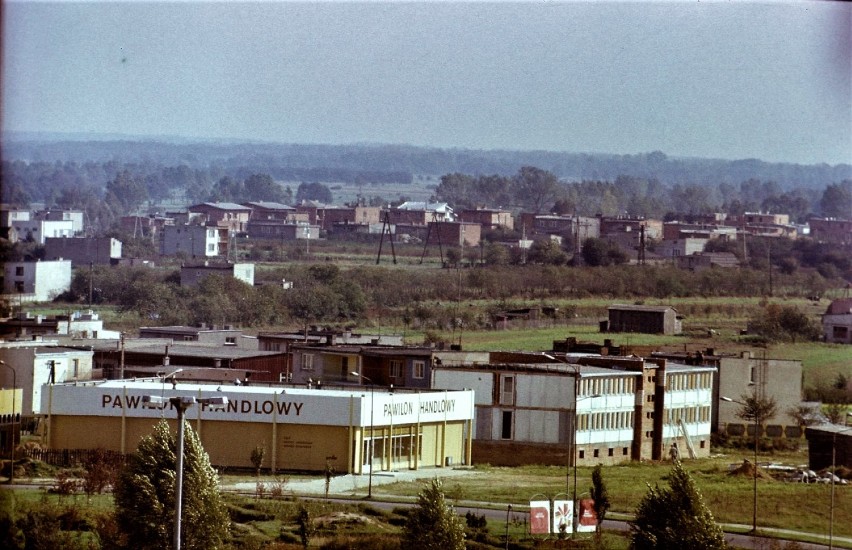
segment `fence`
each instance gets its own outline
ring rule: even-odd
[[[35,449],[25,449],[22,454],[27,457],[54,466],[66,468],[96,463],[101,463],[105,465],[120,465],[124,463],[125,459],[125,455],[116,451],[110,451],[102,449]]]

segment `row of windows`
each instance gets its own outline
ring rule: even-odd
[[[712,386],[712,373],[704,372],[705,373],[671,374],[668,375],[667,385],[669,390],[708,389]]]
[[[577,417],[577,427],[579,431],[592,430],[632,429],[634,422],[634,411],[617,411],[615,412],[608,412],[579,414]]]
[[[581,396],[586,395],[625,394],[631,394],[635,392],[635,377],[599,377],[584,379],[580,380],[579,391]]]
[[[667,409],[665,421],[666,424],[675,424],[682,418],[684,422],[691,423],[701,422],[705,423],[710,421],[711,410],[709,406],[691,406],[689,407]]]
[[[403,360],[390,360],[390,378],[403,378]],[[314,371],[314,366],[315,354],[307,353],[301,354],[301,370],[306,371]],[[425,361],[419,360],[412,362],[412,375],[414,379],[421,379],[425,378]],[[349,358],[344,356],[341,360],[345,366]]]

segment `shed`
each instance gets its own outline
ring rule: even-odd
[[[613,305],[608,308],[608,332],[632,332],[670,335],[682,333],[682,318],[672,306],[619,305]]]

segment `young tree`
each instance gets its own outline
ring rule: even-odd
[[[684,470],[680,462],[676,462],[669,478],[669,488],[651,487],[636,509],[635,518],[630,524],[631,535],[630,546],[631,550],[678,550],[684,548],[700,548],[704,550],[725,549],[727,545],[722,531],[715,521],[688,473]]]
[[[597,518],[598,523],[596,527],[596,532],[601,534],[602,524],[611,505],[609,494],[602,475],[602,467],[599,463],[593,470],[592,475],[592,486],[590,489],[590,495],[594,502],[594,508]]]
[[[426,550],[465,550],[465,524],[446,501],[440,479],[435,479],[419,494],[417,507],[411,510],[404,527],[404,547]]]
[[[160,420],[152,433],[141,440],[136,452],[129,457],[116,485],[114,493],[117,522],[127,538],[128,545],[138,549],[160,549],[172,546],[175,507],[176,437],[172,435],[165,420]],[[218,490],[218,477],[196,434],[187,422],[185,429],[182,541],[187,550],[222,548],[229,531],[229,517]]]
[[[754,437],[759,438],[762,431],[762,424],[775,416],[777,412],[777,403],[773,397],[762,398],[756,395],[742,395],[739,401],[741,405],[736,415],[743,420],[755,423],[758,427],[758,432]]]

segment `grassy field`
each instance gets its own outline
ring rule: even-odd
[[[454,477],[445,482],[446,495],[460,503],[464,501],[480,501],[509,503],[520,507],[525,506],[533,495],[553,496],[571,490],[566,467],[529,466],[516,468],[499,468],[483,466],[474,469],[469,477]],[[759,478],[758,483],[758,503],[757,514],[759,526],[796,530],[823,535],[828,533],[830,509],[830,486],[823,484],[804,484]],[[717,520],[726,523],[751,525],[753,509],[753,477],[729,475],[729,466],[749,457],[748,451],[732,451],[725,455],[717,455],[712,458],[685,462],[685,466]],[[648,484],[665,486],[670,464],[629,463],[624,465],[604,467],[603,472],[615,513],[630,514],[647,491]],[[852,486],[837,485],[835,489],[834,534],[841,537],[852,537]],[[406,483],[379,487],[379,493],[399,497],[415,495],[422,487],[422,483]],[[777,461],[792,465],[806,463],[808,457],[802,452],[760,457],[760,461]],[[591,485],[591,468],[578,467],[578,494],[586,493]]]

